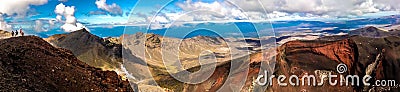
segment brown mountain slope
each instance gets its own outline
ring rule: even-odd
[[[80,61],[68,50],[54,47],[45,41],[38,37],[32,36],[26,36],[24,37],[17,37],[1,40],[0,41],[0,91],[12,91],[10,90],[19,91],[133,91],[130,87],[129,82],[121,80],[121,79],[114,71],[102,71],[101,69],[92,67]]]
[[[73,54],[80,60],[92,66],[105,69],[107,70],[109,69],[113,70],[115,68],[119,68],[122,61],[121,58],[122,58],[121,45],[120,43],[114,43],[111,41],[115,39],[110,40],[101,38],[92,34],[84,29],[65,34],[61,34],[55,35],[45,39],[47,41],[53,45],[57,47],[65,48],[72,51]]]

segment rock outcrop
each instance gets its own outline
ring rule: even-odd
[[[95,68],[77,59],[69,50],[61,48],[56,48],[51,45],[39,37],[31,36],[23,36],[0,40],[0,91],[8,91],[12,90],[17,91],[132,91],[129,82],[124,80],[113,71],[103,71],[99,68]]]

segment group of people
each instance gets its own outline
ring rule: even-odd
[[[21,36],[24,36],[24,33],[22,29],[20,28],[19,30],[15,30],[15,32],[13,31],[11,31],[11,33],[13,37],[18,36],[19,33]]]

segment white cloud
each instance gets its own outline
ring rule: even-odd
[[[162,16],[157,16],[153,19],[156,21],[162,23],[169,23],[170,22],[166,17]]]
[[[69,24],[67,23],[62,26],[61,27],[64,31],[69,32],[71,32],[83,29],[87,29],[83,24],[79,23],[73,24]],[[87,31],[89,31],[88,29]]]
[[[57,1],[63,2],[67,2],[69,0],[59,0]]]
[[[36,20],[35,23],[34,31],[35,30],[37,32],[45,31],[43,29],[43,24],[40,20]]]
[[[123,13],[123,12],[120,6],[115,3],[110,4],[112,5],[107,5],[106,0],[96,0],[95,4],[98,6],[96,7],[102,10],[104,10],[114,15],[122,15]]]
[[[71,7],[65,7],[64,16],[66,20],[65,22],[69,24],[75,24],[77,21],[74,15],[75,11],[75,7],[73,6],[69,6]]]
[[[60,22],[65,22],[65,24],[61,26],[61,30],[62,29],[67,32],[70,32],[78,30],[85,28],[86,27],[81,24],[82,23],[77,23],[77,21],[74,15],[75,11],[75,7],[73,6],[66,6],[62,3],[61,3],[56,6],[54,11],[57,15],[56,19]],[[65,21],[62,21],[62,17],[66,18],[65,19]]]
[[[48,20],[49,28],[49,29],[53,29],[53,28],[55,25],[57,20],[51,19]]]
[[[55,8],[54,12],[59,15],[63,15],[65,10],[65,6],[66,7],[63,3],[59,3],[61,4],[58,4]]]
[[[153,30],[162,29],[167,27],[162,26],[164,25],[159,23],[158,23],[154,23],[150,25],[150,29]]]
[[[62,18],[65,12],[65,8],[66,6],[62,3],[60,4],[59,4],[56,6],[54,12],[58,15],[56,17],[57,21],[62,21]]]
[[[50,26],[51,26],[55,25],[55,21],[54,23],[55,20],[50,20],[52,19],[48,20]]]
[[[33,5],[42,5],[47,3],[49,1],[47,0],[0,0],[0,12],[4,14],[11,15],[17,14],[17,15],[21,17],[26,16],[26,12],[31,8],[28,6]]]
[[[10,25],[6,22],[4,20],[3,14],[0,13],[0,30],[3,30],[12,31],[12,26]]]
[[[57,21],[62,21],[62,15],[57,15],[56,18]]]

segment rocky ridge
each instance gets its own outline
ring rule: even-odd
[[[39,37],[31,36],[23,36],[0,40],[0,60],[0,90],[5,91],[9,90],[20,91],[122,91],[133,91],[128,81],[124,80],[113,71],[103,71],[99,68],[95,68],[77,59],[69,50],[61,48],[56,48],[51,45]]]

